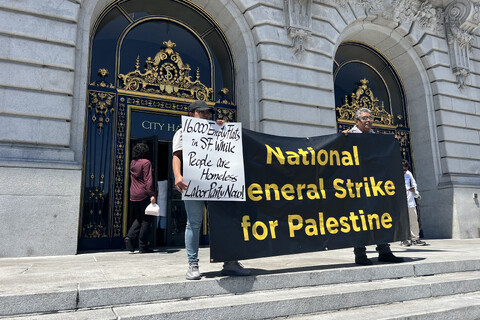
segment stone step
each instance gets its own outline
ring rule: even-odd
[[[449,320],[453,319],[472,320],[476,320],[480,319],[480,292],[461,294],[456,295],[421,299],[392,303],[339,310],[330,311],[310,314],[295,315],[286,317],[278,317],[271,320],[316,320],[320,319],[325,320],[338,320],[351,319],[374,320],[404,320],[408,319],[423,320]]]
[[[245,277],[219,277],[205,278],[199,281],[185,281],[168,282],[153,279],[135,280],[100,281],[37,286],[33,284],[17,286],[10,285],[6,294],[0,289],[0,316],[7,315],[22,314],[91,308],[176,299],[189,299],[201,296],[250,293],[255,291],[276,290],[289,288],[304,287],[399,278],[413,278],[431,275],[480,270],[480,260],[457,260],[443,262],[421,263],[386,264],[363,267],[354,267],[269,274]]]
[[[405,277],[397,279],[383,278],[372,280],[356,280],[343,277],[341,283],[317,284],[313,278],[307,285],[293,287],[255,290],[246,291],[242,288],[229,293],[218,293],[200,296],[179,297],[172,299],[162,299],[157,301],[123,305],[114,305],[94,310],[88,308],[52,314],[40,314],[18,317],[22,319],[129,319],[184,319],[188,318],[209,319],[260,319],[282,317],[303,314],[311,314],[342,309],[346,309],[414,301],[420,299],[433,301],[441,297],[455,299],[461,295],[471,293],[480,294],[480,270],[457,272]],[[199,285],[200,293],[207,293],[201,289],[202,284],[208,281],[187,282],[185,285]],[[370,268],[354,268],[366,270],[374,277],[375,271],[383,268],[374,267]],[[238,283],[236,278],[224,278],[225,283]],[[139,290],[137,294],[148,293],[143,290]],[[218,285],[221,288],[222,282],[220,278]]]

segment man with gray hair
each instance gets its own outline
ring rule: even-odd
[[[375,133],[372,128],[373,122],[373,118],[371,115],[371,111],[367,108],[361,108],[356,111],[356,112],[354,116],[355,123],[356,123],[354,127],[353,126],[350,130],[346,130],[342,133]]]
[[[375,133],[372,128],[373,122],[373,118],[369,109],[365,108],[361,108],[357,110],[354,116],[355,122],[355,126],[348,130],[341,131],[346,135],[349,133]],[[384,244],[377,244],[376,250],[379,254],[378,260],[382,262],[391,262],[395,263],[404,262],[404,259],[400,257],[396,257],[392,252],[388,243]],[[361,265],[371,265],[374,263],[366,256],[366,246],[360,247],[354,247],[355,263]]]

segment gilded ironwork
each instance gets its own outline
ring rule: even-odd
[[[354,120],[354,115],[357,110],[361,108],[366,108],[370,109],[376,122],[388,126],[393,126],[393,115],[386,111],[384,107],[384,102],[382,101],[380,106],[378,99],[367,85],[369,81],[366,79],[361,79],[357,89],[351,95],[351,97],[345,96],[345,103],[341,106],[336,108],[339,116],[337,120]]]
[[[107,230],[106,226],[105,226],[101,224],[94,223],[90,223],[83,226],[83,233],[86,238],[103,238],[108,237]]]
[[[114,85],[110,83],[108,83],[104,80],[100,81],[94,81],[89,85],[94,86],[105,88],[108,88],[113,89],[114,87]],[[100,69],[99,69],[97,74],[102,78],[107,78],[109,74],[109,72],[107,69],[103,68],[102,68]]]
[[[102,222],[102,218],[103,212],[102,210],[105,199],[104,184],[104,174],[100,174],[100,180],[97,186],[91,187],[86,190],[88,194],[88,202],[92,204],[89,211],[89,219],[90,223],[88,223],[82,226],[82,233],[85,238],[103,238],[108,237],[105,226]],[[95,185],[95,174],[92,173],[90,176],[92,186]]]
[[[91,117],[91,121],[97,124],[98,134],[101,135],[102,130],[110,121],[110,119],[114,111],[113,101],[115,97],[114,93],[103,92],[99,91],[89,91],[90,101],[88,105],[88,110],[94,110]]]
[[[166,47],[158,52],[153,59],[149,56],[145,62],[145,73],[140,72],[139,56],[135,64],[135,70],[126,74],[119,74],[119,77],[122,81],[121,89],[132,91],[137,91],[167,95],[171,96],[209,101],[211,95],[214,89],[206,87],[200,80],[200,72],[198,68],[196,72],[195,81],[192,81],[190,74],[191,69],[189,64],[183,63],[182,59],[178,53],[172,49],[177,45],[170,40],[162,42]]]
[[[395,135],[399,143],[402,158],[408,160],[413,164],[410,146],[410,135],[409,128],[404,125],[405,121],[404,117],[399,114],[395,116],[389,113],[385,110],[383,100],[380,105],[378,100],[367,85],[369,80],[361,79],[357,89],[349,96],[345,96],[345,103],[341,106],[336,108],[337,112],[337,126],[338,132],[350,129],[355,122],[354,115],[357,110],[361,108],[366,108],[370,109],[374,118],[373,128],[376,133],[381,134],[388,134]],[[396,117],[396,123],[393,122]]]
[[[125,181],[125,150],[126,136],[125,132],[126,126],[126,109],[125,98],[121,97],[118,104],[117,127],[115,149],[114,189],[114,193],[113,226],[113,236],[118,237],[122,236],[122,223],[124,202],[123,195],[123,189]]]
[[[220,99],[217,100],[215,107],[215,115],[216,119],[219,119],[229,121],[229,122],[236,121],[236,108],[231,101],[227,97],[228,92],[229,94],[229,90],[226,88],[224,88],[218,92]]]
[[[229,108],[225,108],[218,106],[215,109],[216,114],[216,118],[220,120],[225,120],[229,122],[233,122],[236,121],[236,110],[234,109]]]
[[[225,88],[224,88],[218,92],[218,94],[220,97],[221,98],[217,100],[217,103],[233,105],[232,101],[231,100],[227,98],[227,94],[229,93],[229,89]]]
[[[189,102],[185,102],[181,101],[182,102],[163,100],[153,99],[147,95],[145,97],[141,97],[127,96],[124,97],[126,105],[132,105],[151,108],[157,109],[161,109],[163,111],[171,111],[175,113],[179,113],[178,112],[187,114],[187,109]]]

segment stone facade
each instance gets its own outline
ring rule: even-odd
[[[308,0],[193,0],[222,27],[230,44],[237,69],[238,117],[245,127],[270,134],[294,136],[317,136],[336,132],[336,122],[332,68],[336,50],[343,41],[352,40],[364,42],[382,52],[395,67],[403,82],[407,98],[417,179],[422,195],[422,219],[425,236],[433,238],[475,238],[480,236],[480,206],[478,196],[480,192],[480,41],[479,36],[480,4],[478,0],[437,1],[401,0],[388,1],[360,0],[353,1],[335,0],[316,1]],[[0,189],[0,238],[2,242],[0,256],[16,256],[76,254],[77,246],[82,168],[90,31],[100,13],[112,1],[104,0],[0,0]]]

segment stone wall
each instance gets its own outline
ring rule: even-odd
[[[81,162],[77,161],[75,152],[70,146],[71,139],[75,66],[75,51],[77,32],[77,18],[81,1],[46,1],[26,0],[22,1],[0,1],[0,117],[0,237],[2,241],[0,256],[19,256],[69,254],[76,254],[80,189]]]
[[[75,168],[66,168],[60,169],[53,167],[42,167],[34,168],[25,166],[19,167],[0,167],[0,238],[2,242],[0,249],[0,257],[36,256],[76,254],[77,250],[78,219],[81,178],[81,171]]]
[[[412,134],[412,145],[420,190],[423,194],[421,208],[427,237],[478,237],[480,209],[472,194],[480,192],[480,44],[478,28],[470,28],[450,17],[447,24],[443,16],[427,16],[439,8],[426,7],[427,11],[413,17],[402,7],[388,7],[389,2],[369,0],[358,6],[351,1],[332,0],[318,1],[304,0],[234,1],[212,0],[194,0],[196,4],[205,9],[223,29],[231,47],[236,67],[239,120],[248,128],[272,134],[292,136],[312,136],[336,133],[336,126],[332,69],[336,49],[345,40],[362,41],[380,50],[396,68],[405,86]],[[9,249],[0,255],[37,255],[75,253],[77,233],[83,152],[89,43],[91,29],[102,10],[109,4],[110,0],[26,0],[20,1],[0,0],[0,175],[3,185],[0,191],[0,220],[9,222],[0,231],[0,235]],[[468,45],[468,66],[463,66],[468,74],[464,77],[453,69],[452,53],[459,52],[446,35],[450,31],[462,30],[474,39]],[[36,204],[35,213],[26,220],[25,215],[13,212],[25,198]],[[52,229],[58,242],[64,244],[63,249],[50,242]],[[31,225],[33,229],[14,229],[25,224]],[[434,1],[435,6],[451,3]],[[478,9],[478,3],[465,2]],[[401,3],[419,4],[416,0]],[[476,21],[471,16],[468,23]]]
[[[75,51],[77,27],[77,17],[80,3],[73,1],[43,1],[28,0],[24,1],[0,1],[0,39],[2,43],[0,50],[0,69],[2,73],[0,80],[0,148],[1,160],[18,159],[33,161],[52,161],[69,162],[74,161],[74,153],[69,147],[70,143],[72,104],[75,68]],[[46,150],[35,148],[39,146],[46,146]]]

